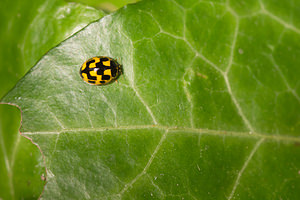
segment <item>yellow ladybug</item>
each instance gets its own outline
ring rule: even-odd
[[[115,60],[109,57],[103,56],[98,56],[89,59],[82,65],[79,72],[82,79],[86,82],[92,85],[104,85],[109,84],[113,82],[119,77],[122,72],[121,65]]]

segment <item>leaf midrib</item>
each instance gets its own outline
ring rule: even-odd
[[[94,128],[79,128],[65,129],[57,131],[46,131],[28,132],[24,132],[21,134],[28,135],[57,135],[65,133],[69,133],[71,132],[76,134],[84,132],[99,132],[119,130],[127,130],[150,129],[159,129],[167,131],[170,133],[182,133],[201,134],[221,136],[243,137],[254,138],[261,138],[269,140],[286,141],[296,142],[300,142],[300,138],[295,136],[285,135],[278,135],[263,133],[256,132],[230,131],[220,130],[206,129],[186,127],[167,126],[157,125],[135,125],[131,126],[108,127]]]

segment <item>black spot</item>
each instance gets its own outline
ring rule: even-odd
[[[108,61],[109,59],[105,57],[104,57],[99,60],[101,61]]]
[[[108,68],[101,63],[103,62],[98,62],[97,64],[96,62],[96,66],[98,69],[97,74],[99,75],[103,75],[104,71]]]
[[[102,82],[102,84],[106,82],[104,81],[100,81],[101,84]]]
[[[112,77],[116,77],[118,69],[118,64],[114,61],[112,62],[111,63],[111,71]]]
[[[90,71],[93,71],[95,69],[93,68],[89,68],[90,63],[92,63],[96,61],[94,60],[87,62],[87,65],[85,69],[81,71],[81,73],[79,74],[86,73],[87,74],[87,78],[91,80],[97,80],[97,77],[96,76],[92,76],[90,75]]]
[[[95,84],[96,81],[92,81],[90,80],[87,82],[94,84]]]
[[[117,68],[112,68],[111,71],[112,77],[116,77],[117,72]]]
[[[110,78],[110,76],[108,75],[102,75],[102,80],[109,80]]]
[[[82,72],[81,70],[81,74],[84,73],[88,74],[87,75],[87,78],[91,80],[97,80],[97,77],[95,76],[91,76],[90,74],[91,68],[90,70],[87,66]]]
[[[90,64],[95,62],[95,60],[93,59],[87,62],[86,63],[86,68],[90,68],[89,67]]]

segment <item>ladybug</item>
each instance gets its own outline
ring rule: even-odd
[[[109,84],[115,81],[120,75],[122,73],[121,66],[117,61],[109,57],[103,56],[98,56],[89,59],[85,62],[83,64],[80,69],[80,75],[83,80],[88,83],[92,85],[104,85]]]

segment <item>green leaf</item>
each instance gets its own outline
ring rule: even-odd
[[[43,189],[44,181],[40,178],[45,175],[44,163],[40,154],[39,149],[34,146],[31,141],[21,136],[18,130],[20,126],[21,115],[19,109],[16,107],[8,105],[0,105],[0,156],[0,175],[1,179],[0,184],[0,198],[5,200],[6,199],[38,199]]]
[[[242,1],[177,1],[158,0],[142,2],[125,7],[89,26],[47,53],[3,100],[18,104],[23,111],[24,120],[22,131],[40,146],[45,155],[48,181],[42,198],[51,199],[63,198],[70,199],[255,199],[298,199],[300,195],[300,167],[299,134],[300,126],[299,69],[300,43],[299,2],[283,1]],[[78,73],[80,67],[88,58],[101,55],[117,58],[122,65],[124,73],[115,84],[100,87],[84,84]]]
[[[18,1],[1,1],[0,4],[0,47],[0,58],[1,62],[0,69],[0,98],[9,91],[17,82],[37,61],[45,52],[89,23],[103,16],[103,13],[92,8],[72,3],[66,3],[60,0],[50,1],[28,1],[20,0]],[[45,182],[40,179],[45,174],[44,165],[40,151],[27,139],[20,137],[18,130],[20,126],[20,113],[18,109],[10,105],[4,105],[0,104],[0,142],[1,146],[0,153],[0,199],[37,199],[41,193]]]
[[[103,12],[94,9],[80,4],[71,3],[67,3],[62,0],[39,0],[31,1],[19,0],[17,1],[1,1],[0,6],[0,18],[1,22],[0,27],[0,59],[1,63],[0,70],[0,83],[1,87],[0,92],[0,97],[7,93],[18,81],[47,51],[91,22],[96,20],[104,16]]]

